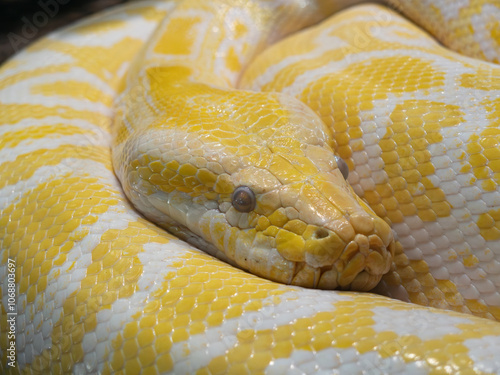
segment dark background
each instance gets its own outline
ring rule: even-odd
[[[25,47],[37,39],[51,31],[73,22],[87,15],[94,13],[103,9],[127,1],[125,0],[0,0],[0,64],[17,51]]]

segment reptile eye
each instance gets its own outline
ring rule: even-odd
[[[344,178],[345,179],[347,180],[349,173],[349,168],[347,164],[341,157],[337,156],[335,156],[335,159],[338,167]]]
[[[235,209],[240,212],[249,212],[254,209],[256,204],[256,200],[254,192],[250,188],[246,186],[238,186],[234,191],[232,195],[232,204]]]

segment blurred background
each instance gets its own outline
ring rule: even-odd
[[[73,22],[85,16],[109,7],[115,5],[125,2],[127,0],[0,0],[0,64],[17,51],[25,47],[37,39],[51,31]]]

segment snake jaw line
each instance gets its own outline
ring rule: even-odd
[[[389,270],[394,255],[393,236],[390,227],[382,220],[373,216],[369,213],[351,215],[325,225],[313,225],[305,223],[299,218],[300,214],[294,207],[279,207],[271,214],[261,215],[259,220],[256,216],[252,227],[258,228],[254,240],[240,242],[241,249],[238,251],[247,254],[236,262],[244,268],[248,267],[249,258],[255,258],[251,272],[273,280],[301,286],[326,289],[337,289],[369,290],[375,287],[383,275]],[[274,264],[282,263],[281,272],[285,269],[291,273],[289,277],[270,272],[269,261],[271,252]],[[234,215],[241,219],[243,214],[232,210],[230,222],[242,224]],[[248,248],[254,248],[255,252],[249,251]],[[287,212],[291,213],[292,217],[287,217]]]

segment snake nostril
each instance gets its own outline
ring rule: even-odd
[[[327,230],[323,228],[319,228],[315,233],[315,237],[318,239],[320,239],[328,237],[329,234]]]

